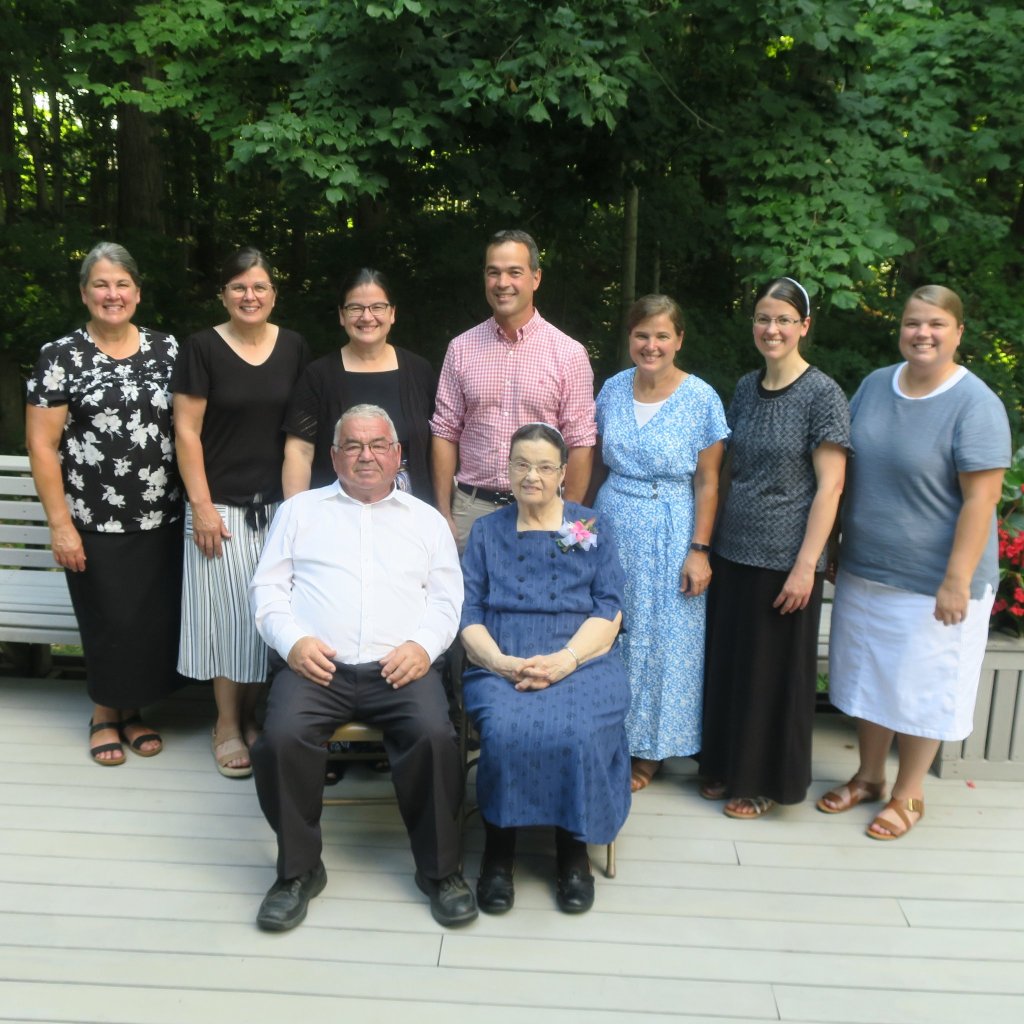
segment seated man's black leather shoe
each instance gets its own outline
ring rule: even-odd
[[[593,905],[595,896],[594,878],[591,872],[574,866],[564,873],[559,873],[556,885],[556,893],[557,905],[561,911],[572,914],[588,912]]]
[[[478,915],[477,905],[473,895],[460,873],[455,873],[439,880],[430,879],[417,870],[415,880],[420,890],[429,897],[431,912],[435,920],[443,926],[450,927],[468,923],[476,919]]]
[[[264,931],[284,931],[293,928],[302,922],[306,916],[309,900],[320,894],[326,885],[327,877],[323,863],[319,861],[316,867],[295,878],[276,881],[267,893],[257,914],[257,925]]]
[[[481,870],[476,889],[477,901],[480,910],[489,914],[504,914],[513,908],[515,895],[513,877],[515,864],[489,863],[485,862],[481,866]]]

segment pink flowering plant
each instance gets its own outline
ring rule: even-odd
[[[596,519],[592,517],[586,520],[578,520],[574,522],[564,521],[558,532],[557,544],[562,552],[566,553],[574,549],[589,550],[597,546],[597,533],[594,527]]]
[[[1003,493],[997,511],[999,574],[1000,580],[992,612],[992,627],[1016,637],[1024,634],[1024,447],[1016,451],[1004,478]]]

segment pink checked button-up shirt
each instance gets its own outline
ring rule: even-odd
[[[459,482],[496,490],[509,490],[507,464],[510,439],[519,426],[540,420],[560,429],[569,448],[590,447],[597,443],[592,370],[584,347],[548,323],[537,312],[510,341],[492,318],[451,340],[439,379],[435,413],[430,423],[432,434],[459,445]]]

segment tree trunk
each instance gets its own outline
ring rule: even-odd
[[[10,224],[17,219],[20,207],[19,162],[16,144],[14,113],[14,80],[7,75],[0,77],[0,190],[2,190],[4,206],[4,222]]]
[[[62,135],[62,121],[61,100],[56,88],[51,88],[48,93],[50,116],[51,187],[53,214],[58,221],[63,219],[65,207],[65,168]]]
[[[165,228],[162,204],[163,192],[163,172],[161,152],[157,143],[158,131],[152,116],[142,113],[136,106],[119,104],[117,110],[117,168],[118,190],[117,225],[120,234],[137,230],[161,233]],[[155,66],[133,68],[128,75],[132,87],[142,88],[143,73],[154,74]]]
[[[624,226],[621,288],[621,312],[623,321],[636,296],[636,275],[638,232],[639,190],[635,184],[629,184],[626,189],[624,207]],[[626,368],[629,364],[628,341],[624,339],[620,352],[620,365]]]
[[[25,131],[25,142],[32,160],[35,189],[35,202],[37,211],[42,214],[48,213],[50,207],[46,173],[46,158],[44,138],[36,113],[32,85],[23,81],[20,84],[20,93]]]
[[[0,452],[23,454],[25,438],[24,431],[24,402],[22,392],[22,370],[9,351],[0,349]]]

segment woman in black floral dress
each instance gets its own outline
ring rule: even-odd
[[[26,437],[35,485],[47,515],[55,560],[64,568],[83,643],[90,696],[95,705],[90,723],[90,755],[99,765],[112,766],[125,762],[123,742],[144,758],[162,750],[161,736],[142,722],[138,711],[175,689],[181,589],[181,494],[174,458],[169,379],[178,346],[173,336],[137,327],[131,322],[142,295],[136,262],[121,245],[101,242],[85,257],[80,272],[81,297],[91,316],[85,326],[43,347],[27,388]]]

